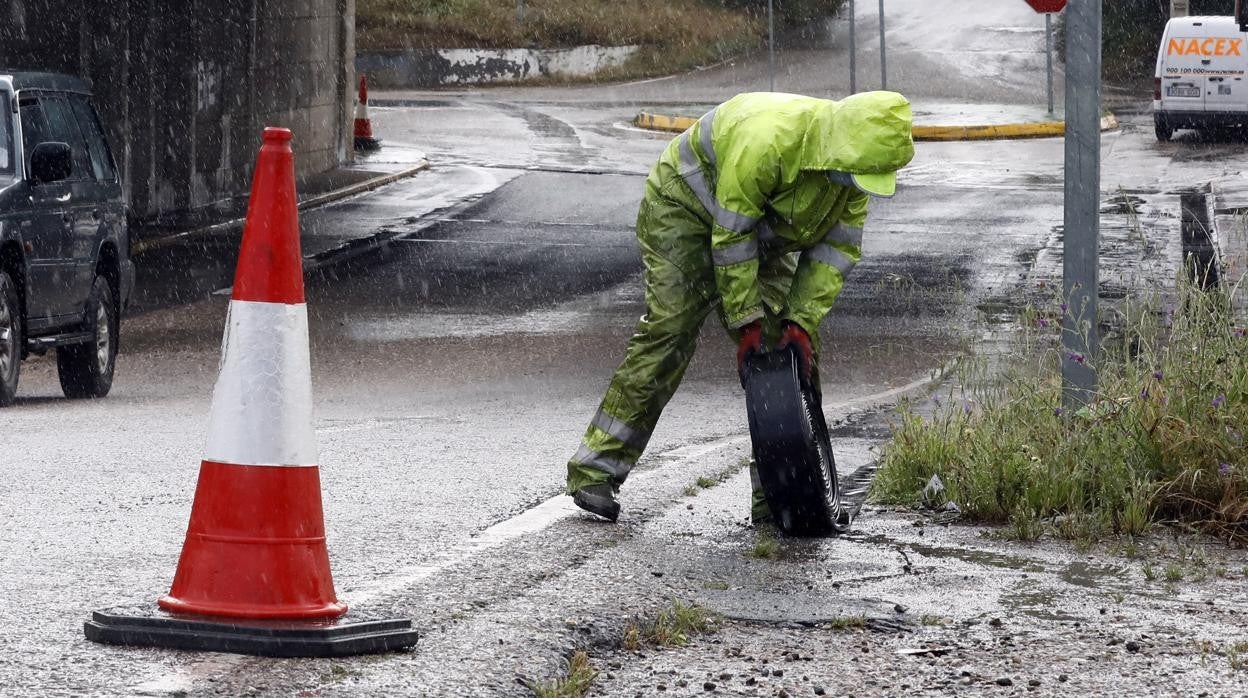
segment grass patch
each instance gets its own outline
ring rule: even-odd
[[[833,629],[840,630],[861,629],[867,627],[865,615],[855,615],[851,616],[843,616],[835,618],[828,622],[827,626]]]
[[[753,546],[746,553],[748,557],[756,559],[770,559],[775,557],[779,550],[779,542],[772,536],[764,535],[759,537]]]
[[[1028,309],[1015,349],[991,372],[983,360],[967,360],[960,371],[961,385],[936,398],[931,415],[921,416],[912,405],[904,406],[872,491],[874,501],[915,506],[955,501],[966,520],[1006,525],[1018,539],[1032,540],[1046,533],[1086,545],[1111,533],[1137,535],[1156,523],[1182,523],[1198,530],[1243,542],[1248,540],[1248,329],[1235,323],[1233,301],[1240,288],[1205,292],[1181,281],[1173,307],[1127,299],[1118,312],[1118,329],[1108,337],[1098,358],[1070,357],[1091,364],[1098,374],[1098,391],[1087,406],[1069,415],[1063,411],[1060,370],[1062,351],[1056,331],[1062,308]],[[937,498],[922,491],[935,474],[944,485]]]
[[[653,621],[645,623],[630,623],[625,626],[622,644],[627,651],[634,652],[639,651],[643,646],[670,647],[682,647],[687,645],[694,636],[714,633],[718,630],[720,622],[718,615],[702,607],[692,604],[685,604],[675,599],[670,606],[660,611]]]
[[[1248,669],[1248,641],[1242,641],[1233,644],[1227,648],[1226,654],[1230,667],[1236,671]]]
[[[637,45],[641,47],[626,64],[595,75],[593,80],[616,80],[671,73],[713,63],[763,46],[766,38],[765,4],[745,0],[525,0],[523,21],[518,21],[516,0],[358,0],[356,8],[356,38],[359,51],[419,48],[559,48],[590,44],[610,46]],[[777,27],[800,25],[838,12],[845,0],[796,0],[776,4]]]
[[[578,650],[566,662],[566,671],[563,677],[544,682],[525,681],[525,685],[537,698],[579,698],[588,692],[598,673],[590,661],[586,652]]]

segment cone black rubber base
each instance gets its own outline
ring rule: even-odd
[[[746,362],[745,392],[753,453],[763,491],[774,521],[785,534],[796,536],[826,536],[849,531],[850,513],[842,506],[836,469],[818,392],[802,384],[794,350],[786,349],[751,355]]]
[[[373,152],[379,150],[382,144],[379,139],[368,137],[354,137],[354,149],[358,152]]]
[[[412,646],[418,641],[418,635],[407,619],[368,619],[351,614],[332,621],[267,621],[176,615],[151,607],[125,607],[96,611],[84,625],[86,639],[107,644],[222,652],[277,657],[337,657],[393,651]]]

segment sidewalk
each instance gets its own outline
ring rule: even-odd
[[[377,153],[357,156],[356,163],[307,177],[297,182],[299,207],[302,212],[361,194],[412,176],[430,166],[423,152],[405,148],[384,148]],[[212,209],[180,212],[133,224],[130,230],[132,255],[139,256],[176,246],[209,244],[222,237],[233,240],[242,231],[248,200],[247,196],[240,196]],[[357,229],[344,230],[331,227],[301,225],[301,242],[304,259],[314,259],[360,235]]]
[[[1049,113],[1045,106],[980,104],[945,102],[912,102],[915,123],[913,131],[915,141],[991,140],[996,139],[1056,137],[1063,135],[1065,130],[1064,115],[1059,105],[1053,113]],[[664,107],[653,110],[642,110],[633,121],[634,126],[647,129],[674,132],[684,131],[701,115],[716,105],[700,104],[687,107]],[[1117,119],[1110,113],[1101,120],[1101,130],[1112,130],[1118,127]]]

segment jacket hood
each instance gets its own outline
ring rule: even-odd
[[[808,170],[836,170],[859,174],[878,174],[894,172],[910,162],[914,153],[912,134],[912,112],[910,104],[901,94],[889,91],[875,91],[856,94],[839,101],[827,101],[811,121],[802,143],[801,168]]]

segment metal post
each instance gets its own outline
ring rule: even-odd
[[[1052,23],[1051,21],[1052,13],[1045,13],[1046,51],[1047,100],[1048,112],[1051,116],[1054,112],[1053,71],[1053,46]]]
[[[857,92],[856,79],[856,44],[855,27],[856,23],[855,14],[855,0],[850,0],[849,5],[849,40],[850,82],[850,94],[854,94]]]
[[[881,76],[881,90],[887,90],[886,50],[885,41],[885,27],[884,0],[879,0],[879,24],[880,46]]]
[[[1062,325],[1063,345],[1062,361],[1063,403],[1068,411],[1088,403],[1097,388],[1097,377],[1092,366],[1099,344],[1098,315],[1098,281],[1100,150],[1100,106],[1102,0],[1077,0],[1068,4],[1066,21],[1065,154],[1063,295],[1065,302]]]
[[[524,0],[517,0],[517,22],[522,25],[524,21]]]
[[[774,42],[774,14],[773,10],[774,0],[768,0],[768,38],[769,60],[769,91],[775,92]]]

